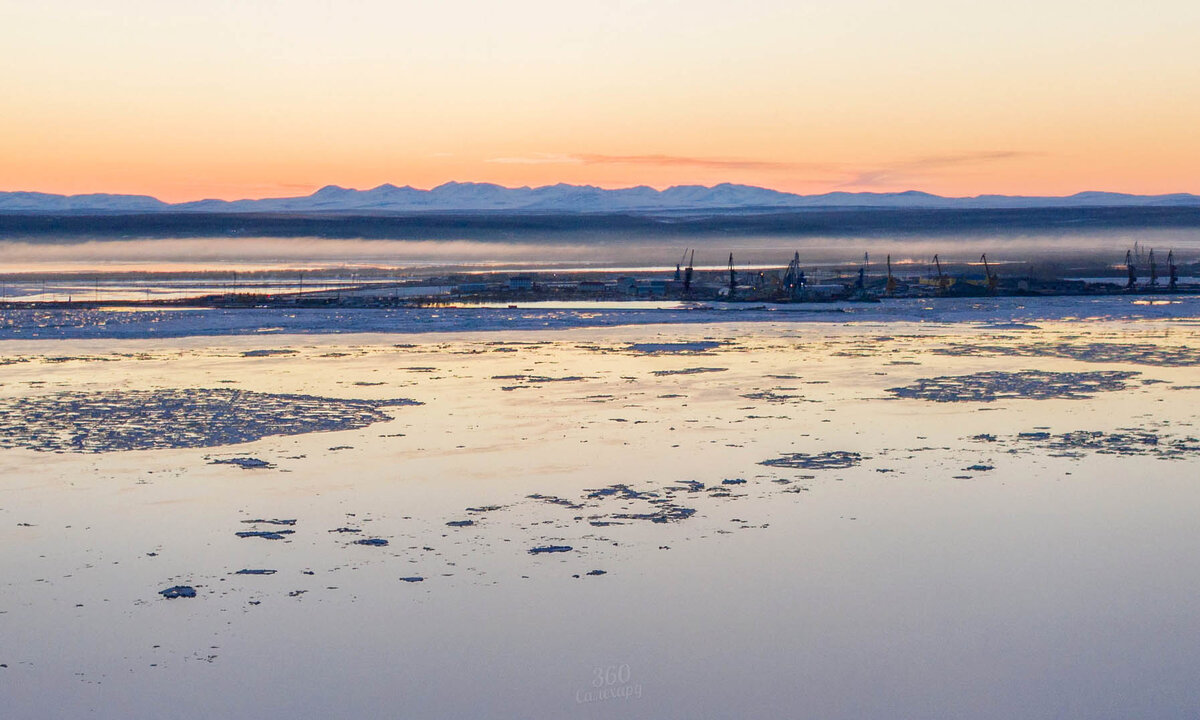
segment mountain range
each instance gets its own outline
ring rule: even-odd
[[[548,186],[510,188],[494,184],[450,182],[428,190],[386,184],[369,190],[358,190],[329,185],[307,196],[228,201],[212,199],[170,204],[146,195],[90,194],[69,196],[34,192],[0,192],[0,213],[45,215],[64,214],[232,213],[365,214],[463,212],[562,213],[661,213],[697,211],[714,212],[847,208],[860,209],[986,209],[1133,207],[1200,207],[1200,196],[1194,194],[1138,195],[1104,192],[1084,192],[1062,197],[983,195],[971,197],[945,197],[917,191],[889,193],[835,192],[816,195],[800,195],[752,186],[725,183],[710,187],[694,185],[676,186],[661,190],[645,186],[618,189],[562,184]]]

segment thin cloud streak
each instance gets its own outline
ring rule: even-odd
[[[585,154],[576,156],[582,163],[592,165],[608,165],[612,164],[667,167],[697,167],[710,169],[759,170],[784,170],[813,169],[827,166],[811,163],[799,163],[768,161],[744,158],[715,158],[663,155],[659,154],[622,156],[611,155]]]
[[[563,164],[582,164],[580,157],[575,155],[551,153],[534,153],[529,155],[519,156],[500,157],[488,159],[484,162],[495,164],[524,165]]]
[[[851,178],[839,186],[843,187],[904,185],[927,172],[974,165],[983,165],[1008,160],[1039,156],[1045,153],[1006,150],[950,155],[930,156],[885,164],[872,168],[855,170]]]
[[[670,167],[763,172],[800,172],[824,175],[825,179],[807,181],[832,183],[837,187],[876,187],[909,184],[933,172],[963,167],[984,165],[1011,160],[1044,155],[1044,153],[1010,150],[998,150],[969,153],[928,156],[867,166],[863,164],[771,161],[752,158],[721,158],[659,154],[629,155],[542,153],[488,159],[488,163],[530,165],[625,165],[647,167]]]
[[[667,167],[694,167],[712,169],[765,170],[830,169],[828,165],[813,163],[798,163],[769,161],[745,158],[714,158],[658,154],[636,155],[573,154],[535,153],[530,155],[510,157],[489,158],[488,163],[533,165],[552,164],[594,165],[625,165]]]

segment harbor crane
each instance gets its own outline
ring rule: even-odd
[[[1169,281],[1168,288],[1173,291],[1177,289],[1178,277],[1178,270],[1174,260],[1173,250],[1169,250],[1167,264],[1168,262]]]
[[[798,298],[802,292],[805,281],[805,277],[803,272],[800,268],[800,259],[799,254],[797,251],[790,262],[784,276],[783,283],[784,289],[790,299],[794,300]]]
[[[1127,280],[1126,290],[1131,290],[1135,289],[1137,276],[1132,251],[1127,250],[1126,258]]]
[[[890,253],[886,257],[887,274],[886,289],[886,293],[890,296],[894,293],[897,287],[897,282],[892,273],[890,258]]]
[[[733,255],[731,252],[729,256],[728,267],[729,277],[728,296],[730,300],[734,299],[736,287],[736,274],[733,262]]]
[[[683,289],[685,293],[690,293],[692,280],[694,269],[694,258],[695,250],[692,249],[684,272],[683,285]]]
[[[935,254],[933,259],[936,266],[937,274],[937,287],[939,291],[944,291],[948,289],[951,283],[950,279],[943,271],[938,254]]]
[[[986,257],[986,253],[981,255],[981,259],[984,265],[987,287],[989,293],[995,293],[998,286],[998,276],[992,272]]]

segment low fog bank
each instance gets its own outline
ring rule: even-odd
[[[40,273],[128,273],[285,272],[289,271],[429,274],[448,271],[541,270],[673,271],[676,264],[686,261],[685,251],[694,250],[696,268],[725,268],[731,252],[739,268],[785,266],[797,251],[804,266],[856,267],[865,260],[878,269],[890,254],[893,265],[925,265],[936,253],[944,263],[975,263],[985,252],[993,265],[1053,266],[1060,273],[1100,272],[1122,265],[1127,249],[1155,250],[1163,261],[1172,249],[1181,268],[1200,260],[1200,228],[1101,228],[1081,227],[1032,230],[1015,227],[995,227],[968,232],[824,234],[740,232],[668,235],[636,232],[493,233],[486,238],[404,239],[336,238],[312,236],[228,235],[144,237],[113,237],[64,234],[24,235],[0,232],[0,276]]]

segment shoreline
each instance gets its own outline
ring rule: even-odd
[[[303,337],[377,335],[399,338],[476,333],[493,337],[514,333],[657,326],[687,334],[683,328],[783,325],[787,326],[877,323],[881,327],[900,327],[906,324],[1014,328],[1048,322],[1069,322],[1082,325],[1095,321],[1193,323],[1200,315],[1200,294],[1166,298],[1150,296],[1100,296],[1088,297],[899,299],[881,303],[842,303],[773,305],[713,303],[690,307],[656,308],[614,306],[451,308],[317,308],[300,310],[277,308],[136,308],[15,309],[0,314],[0,342],[141,339],[161,341],[168,338],[255,337],[263,346],[270,346],[286,335]]]

